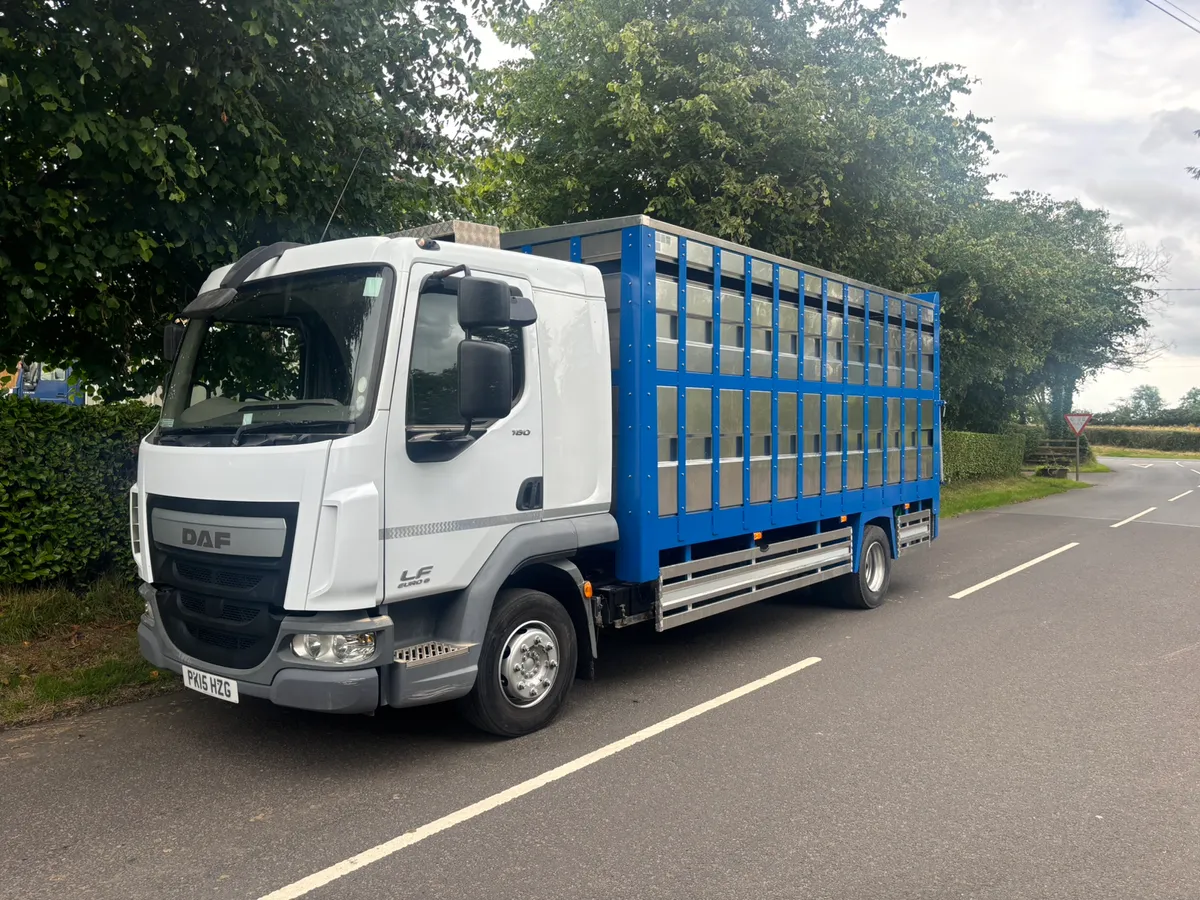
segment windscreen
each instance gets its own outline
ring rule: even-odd
[[[393,284],[391,270],[380,266],[326,270],[250,283],[240,289],[234,301],[210,317],[190,321],[165,395],[159,440],[170,443],[172,435],[190,437],[187,442],[240,443],[243,435],[258,435],[250,444],[277,438],[349,433],[368,424],[373,409]]]

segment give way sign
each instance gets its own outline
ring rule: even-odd
[[[1092,418],[1092,414],[1088,413],[1071,413],[1064,415],[1067,423],[1072,432],[1077,436],[1081,435]]]

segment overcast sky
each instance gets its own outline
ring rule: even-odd
[[[1170,258],[1169,272],[1158,287],[1200,289],[1200,184],[1185,173],[1187,165],[1200,165],[1200,140],[1192,133],[1200,128],[1200,36],[1141,0],[905,0],[905,18],[893,24],[887,34],[893,52],[931,62],[954,62],[980,81],[961,106],[993,121],[989,127],[998,151],[991,165],[1004,177],[993,189],[998,194],[1030,189],[1109,209],[1134,242],[1162,248]],[[1172,348],[1140,370],[1104,373],[1085,386],[1075,406],[1095,411],[1108,407],[1138,384],[1154,384],[1171,404],[1200,380],[1200,293],[1164,293],[1165,309],[1154,321],[1155,335]],[[1200,0],[1170,0],[1198,18],[1192,20],[1165,0],[1153,1],[1200,28]],[[485,41],[484,65],[494,63],[507,54],[493,38]]]

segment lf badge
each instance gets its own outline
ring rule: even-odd
[[[424,566],[412,572],[406,569],[401,573],[401,580],[397,587],[400,589],[408,588],[428,584],[433,570],[433,566]]]

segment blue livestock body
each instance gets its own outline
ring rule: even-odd
[[[904,550],[904,525],[923,514],[925,542],[936,536],[941,465],[939,297],[935,294],[908,296],[643,217],[628,217],[503,235],[505,248],[595,265],[605,276],[613,354],[615,456],[614,511],[621,531],[615,559],[616,577],[632,584],[657,580],[661,567],[759,540],[852,527],[857,548],[864,525],[874,521],[887,531],[895,556]]]

